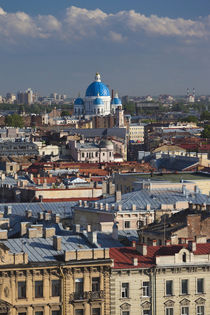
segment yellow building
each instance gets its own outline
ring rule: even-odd
[[[2,241],[0,245],[0,314],[19,315],[110,315],[110,293],[109,289],[110,267],[109,250],[101,249],[93,249],[78,235],[63,237],[56,236],[49,238],[13,239]]]

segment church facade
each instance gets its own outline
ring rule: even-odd
[[[115,113],[117,108],[122,108],[122,103],[120,99],[116,93],[115,98],[111,98],[109,89],[108,88],[102,81],[101,83],[101,77],[99,73],[96,73],[95,77],[95,81],[90,84],[87,89],[84,98],[77,98],[74,102],[74,115],[77,116],[87,115],[90,116],[104,116]]]

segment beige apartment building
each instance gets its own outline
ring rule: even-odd
[[[0,281],[0,314],[19,315],[106,315],[110,315],[110,291],[109,287],[110,267],[109,250],[88,248],[80,241],[72,246],[72,250],[66,250],[71,244],[62,240],[66,248],[62,251],[61,242],[61,237],[55,235],[53,238],[13,239],[0,242],[0,273],[1,277]],[[68,235],[68,239],[72,238]]]
[[[197,244],[193,241],[186,245],[171,245],[167,242],[167,246],[148,246],[141,244],[128,248],[116,248],[110,249],[110,256],[113,260],[112,271],[110,283],[111,297],[111,315],[131,315],[135,314],[148,315],[210,315],[210,243]]]
[[[135,142],[139,142],[144,143],[144,126],[146,125],[142,124],[130,124],[129,127],[129,140]]]

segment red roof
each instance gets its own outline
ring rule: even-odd
[[[110,258],[114,260],[114,269],[118,269],[141,268],[149,268],[155,266],[156,262],[156,257],[161,256],[170,256],[174,255],[179,252],[182,248],[186,248],[189,246],[186,244],[178,244],[180,245],[157,246],[147,246],[147,255],[143,256],[137,251],[135,247],[130,247],[110,248]],[[206,243],[202,244],[196,244],[196,250],[193,255],[201,255],[210,254],[210,243]],[[138,265],[134,266],[133,262],[133,258],[138,258]]]

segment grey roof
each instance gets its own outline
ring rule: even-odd
[[[159,169],[164,169],[180,171],[185,170],[185,169],[197,164],[198,164],[199,160],[198,158],[188,158],[182,159],[174,157],[166,157],[158,159],[157,159],[155,164],[158,170]]]
[[[64,254],[65,249],[67,251],[93,248],[90,244],[83,236],[79,235],[69,235],[67,236],[62,236],[62,250],[58,251],[53,248],[53,238],[36,238],[28,239],[24,238],[10,239],[3,241],[2,242],[9,248],[12,253],[19,253],[22,251],[28,254],[29,262],[41,262],[54,261],[58,260],[58,256]]]
[[[126,138],[126,128],[99,128],[95,129],[66,129],[63,131],[70,133],[68,134],[72,135],[76,134],[83,135],[87,138],[91,138],[108,136],[112,137],[113,136],[124,139]]]
[[[151,191],[147,190],[143,190],[127,193],[122,195],[122,201],[115,202],[115,196],[110,197],[100,200],[100,203],[114,205],[114,209],[117,210],[118,204],[122,204],[122,210],[131,210],[134,203],[136,206],[137,210],[145,210],[149,203],[151,210],[161,209],[161,204],[174,204],[180,201],[185,201],[192,202],[198,204],[207,203],[205,204],[210,204],[210,196],[198,193],[188,193],[186,190],[186,196],[180,191],[176,190],[176,191],[171,190],[153,190]]]
[[[24,216],[25,218],[25,211],[28,210],[32,210],[32,215],[33,217],[37,217],[39,212],[48,211],[52,211],[53,214],[60,214],[61,218],[64,217],[73,215],[72,214],[72,207],[78,203],[76,202],[43,202],[45,203],[39,202],[35,202],[33,203],[1,203],[0,206],[0,211],[4,211],[8,206],[12,206],[12,215]]]

